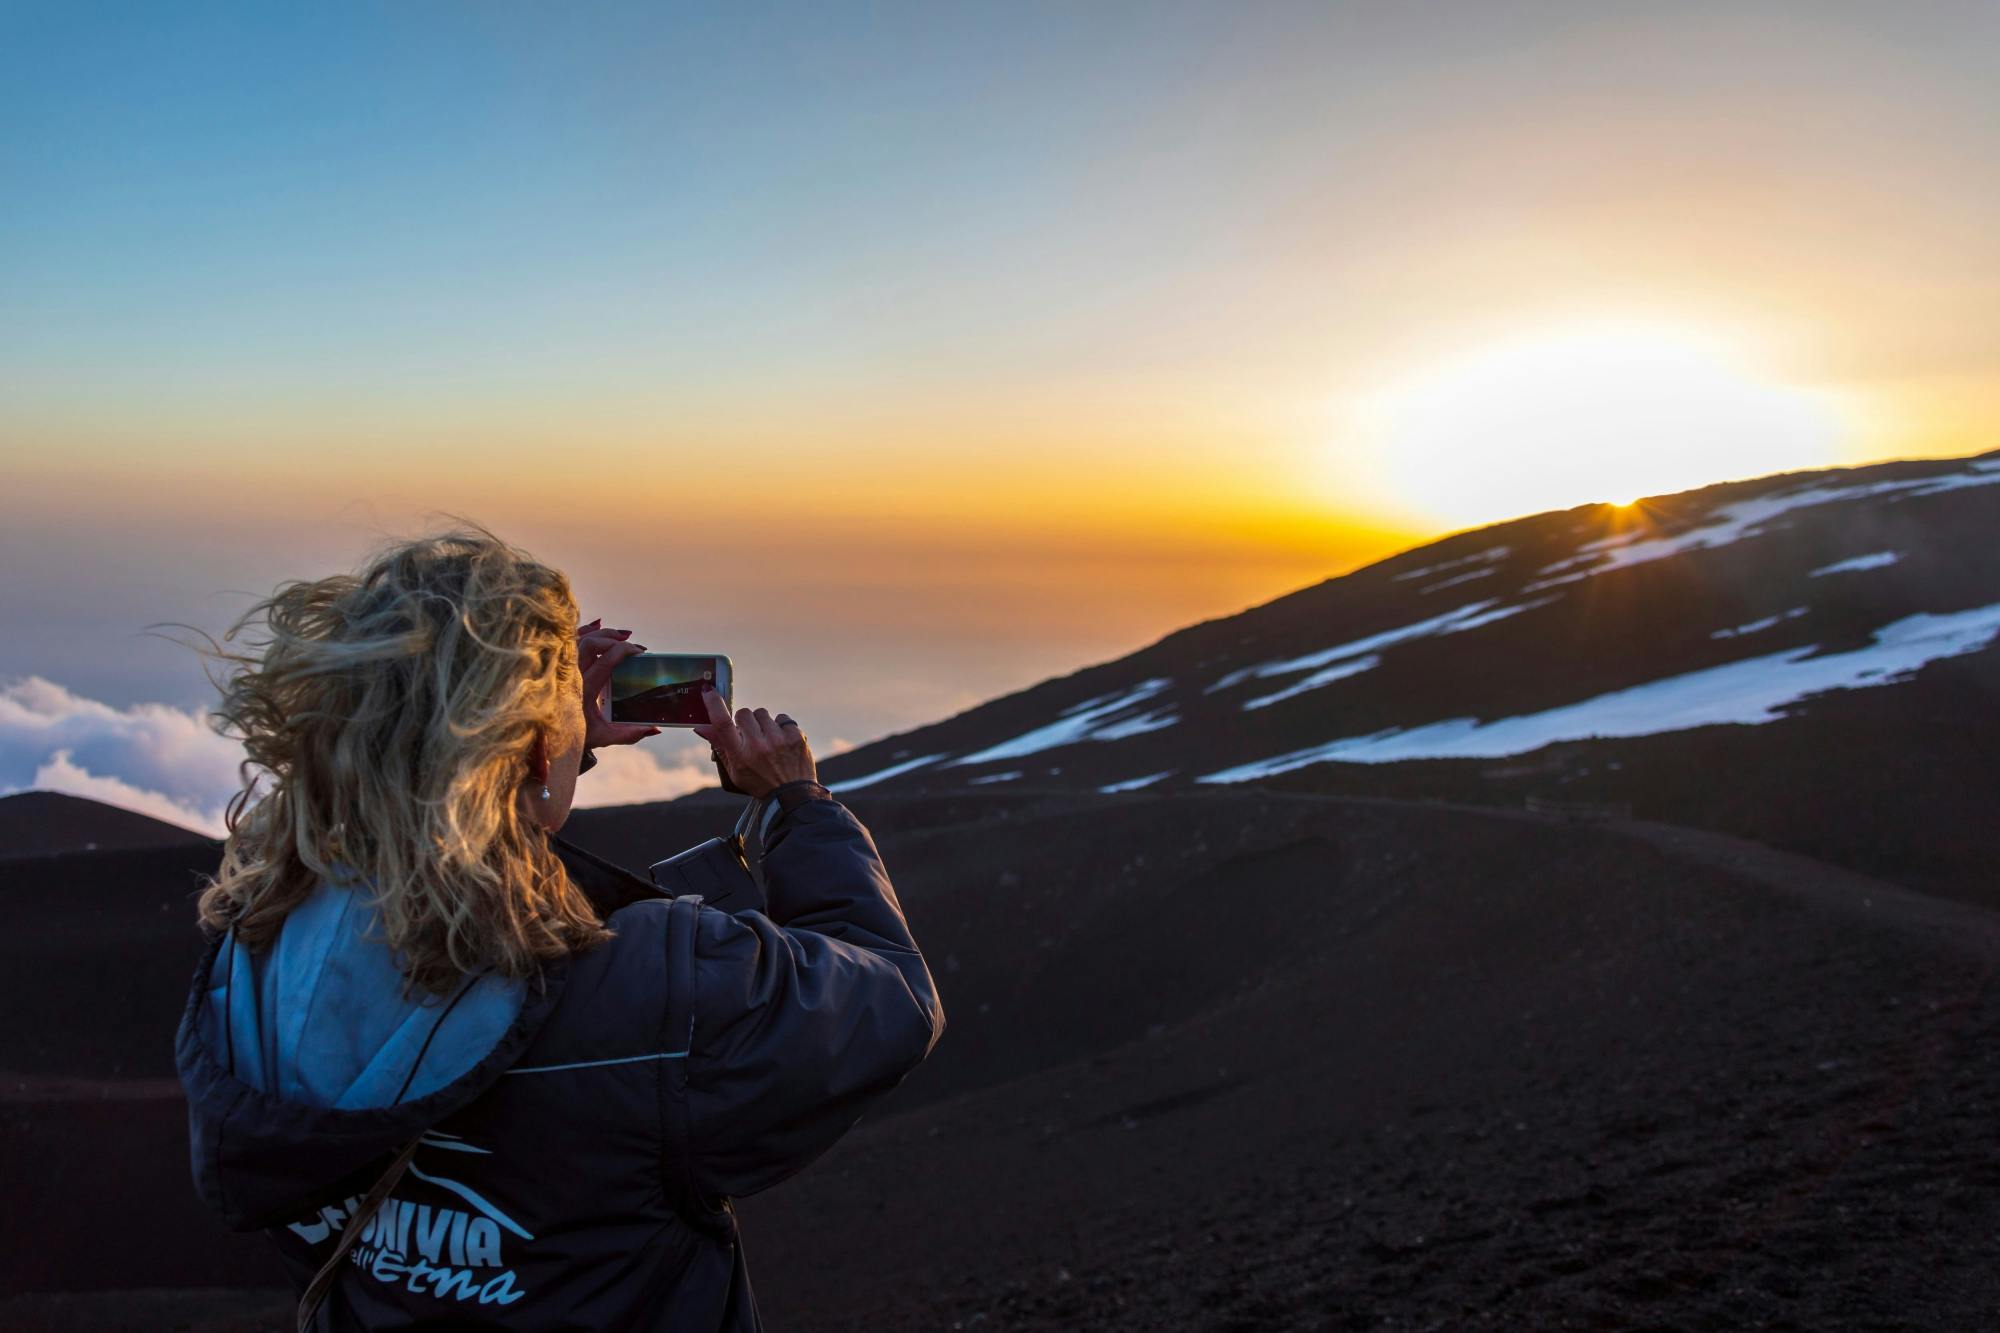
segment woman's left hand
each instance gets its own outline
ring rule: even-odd
[[[662,728],[645,724],[611,722],[603,712],[603,697],[617,663],[646,651],[643,646],[629,642],[630,630],[602,628],[601,617],[578,628],[579,664],[583,674],[583,703],[585,722],[585,749],[594,749],[609,745],[630,744],[659,733]]]

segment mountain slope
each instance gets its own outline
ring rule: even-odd
[[[56,792],[35,790],[0,797],[0,859],[122,847],[148,847],[210,842],[205,834],[141,814],[92,800]]]
[[[1991,890],[1996,841],[1974,798],[2000,779],[2000,653],[2000,454],[1765,478],[1618,506],[1585,506],[1463,533],[1225,618],[1190,626],[1136,652],[826,760],[822,777],[838,792],[976,790],[1008,785],[1111,791],[1253,783],[1297,790],[1368,792],[1515,804],[1530,796],[1578,800],[1747,834],[1947,892],[1978,896]]]

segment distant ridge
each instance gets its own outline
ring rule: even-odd
[[[213,841],[202,833],[102,802],[51,791],[30,791],[0,797],[0,859],[6,859],[116,848],[161,847]]]
[[[1457,534],[1229,616],[1186,626],[1141,649],[825,759],[820,776],[837,795],[1058,790],[1114,794],[1232,787],[1602,810],[1716,829],[1920,887],[2000,904],[1992,872],[2000,837],[1986,800],[2000,780],[2000,510],[2000,452],[1978,457],[1907,461],[1732,482],[1624,505],[1583,505]]]

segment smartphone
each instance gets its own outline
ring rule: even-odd
[[[700,693],[703,683],[713,684],[727,711],[733,711],[733,674],[730,660],[726,655],[646,653],[624,659],[615,666],[607,693],[608,716],[611,721],[686,727],[709,722],[709,715]]]

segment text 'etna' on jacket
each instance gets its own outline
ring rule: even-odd
[[[928,1054],[944,1028],[941,1004],[869,832],[841,803],[818,798],[780,815],[764,839],[765,911],[730,915],[689,898],[661,898],[644,882],[556,839],[573,879],[606,909],[616,937],[521,984],[474,976],[452,996],[408,1000],[362,884],[325,883],[290,915],[273,946],[254,956],[218,935],[199,967],[177,1038],[177,1062],[189,1102],[192,1164],[198,1193],[235,1229],[267,1229],[300,1290],[337,1244],[348,1216],[400,1147],[422,1135],[405,1175],[361,1233],[314,1326],[334,1330],[484,1325],[509,1329],[753,1330],[760,1327],[729,1200],[781,1182],[823,1153]]]

